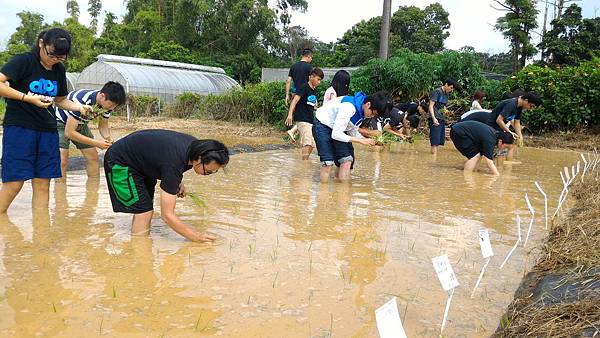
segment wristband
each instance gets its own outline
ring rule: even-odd
[[[24,101],[24,99],[26,95],[24,92],[21,99],[21,101]]]

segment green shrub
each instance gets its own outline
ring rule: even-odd
[[[3,120],[5,114],[6,108],[6,102],[4,98],[0,98],[0,121],[4,121]]]
[[[529,91],[534,91],[540,95],[543,101],[542,106],[530,111],[524,112],[523,118],[529,129],[536,132],[558,129],[572,128],[578,126],[600,126],[600,85],[600,63],[594,62],[586,62],[574,67],[556,68],[531,65],[516,73],[504,82],[504,88],[509,91],[519,88]]]
[[[186,92],[176,96],[175,102],[171,104],[165,106],[166,115],[170,117],[181,118],[187,118],[198,115],[200,107],[201,106],[203,97],[198,94]]]
[[[404,49],[397,52],[394,56],[387,60],[373,59],[353,73],[351,81],[353,90],[361,90],[369,94],[380,90],[384,90],[391,94],[395,102],[408,102],[426,98],[436,86],[440,86],[445,79],[452,78],[456,80],[459,87],[453,96],[468,97],[476,90],[482,88],[486,81],[480,73],[481,70],[476,57],[472,53],[449,51],[435,54],[417,53]]]
[[[275,125],[282,127],[288,111],[284,101],[285,96],[284,91],[285,86],[283,82],[270,82],[248,85],[243,88],[236,88],[226,93],[219,95],[208,95],[202,99],[196,116],[202,118],[242,122],[252,122]]]

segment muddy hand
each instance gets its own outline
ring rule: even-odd
[[[91,116],[93,112],[93,108],[91,106],[87,105],[82,105],[79,110],[79,111],[83,117],[87,117]]]
[[[366,139],[361,139],[360,142],[362,144],[372,146],[376,145],[376,141],[374,139],[368,138]]]
[[[105,150],[109,148],[112,144],[113,143],[106,140],[100,140],[102,141],[98,141],[96,146],[101,149]]]
[[[24,102],[26,102],[36,106],[36,107],[43,108],[48,108],[51,104],[52,106],[52,101],[50,101],[44,100],[44,98],[40,96],[36,95],[25,95],[24,98]]]
[[[179,189],[177,193],[177,196],[181,198],[185,197],[187,193],[187,190],[184,184],[182,182],[179,187]]]
[[[195,241],[198,242],[211,242],[215,240],[216,240],[216,236],[204,233],[198,235]]]

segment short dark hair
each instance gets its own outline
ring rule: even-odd
[[[500,131],[496,132],[496,140],[502,140],[503,144],[514,144],[514,140],[515,142],[513,135],[504,131]]]
[[[335,73],[333,78],[331,82],[331,86],[335,91],[337,96],[344,96],[348,95],[349,91],[350,79],[350,73],[344,70],[340,70]]]
[[[484,91],[478,90],[473,94],[473,99],[475,100],[479,100],[483,99],[486,95],[486,93]]]
[[[412,128],[416,128],[418,127],[420,122],[420,118],[418,114],[412,114],[414,115],[409,115],[407,118],[409,122],[409,124]]]
[[[204,164],[208,164],[215,160],[219,165],[224,166],[229,162],[229,152],[227,147],[221,142],[216,140],[210,139],[204,140],[194,140],[191,144],[188,149],[188,161],[195,161],[200,160],[200,162]]]
[[[37,38],[32,49],[35,53],[39,53],[40,49],[38,44],[40,39],[43,40],[43,46],[54,46],[54,55],[68,55],[70,51],[72,40],[72,38],[69,32],[63,29],[59,28],[52,28],[39,33]]]
[[[118,105],[123,105],[126,101],[126,96],[124,88],[120,83],[113,81],[109,81],[101,88],[100,93],[104,94],[107,100],[111,101]]]
[[[312,49],[308,48],[306,48],[302,50],[301,54],[303,57],[312,55],[313,53]]]
[[[386,92],[382,91],[379,91],[370,95],[365,98],[364,103],[371,103],[371,109],[377,111],[377,114],[385,114],[389,108],[393,108],[393,104],[390,101],[388,96]]]
[[[526,100],[530,103],[534,104],[537,106],[538,106],[542,105],[542,101],[540,97],[537,93],[533,92],[527,92],[521,95],[522,100],[523,99]]]
[[[444,80],[443,85],[450,85],[454,87],[455,88],[457,88],[457,84],[454,79],[450,78],[446,78],[448,79]]]
[[[319,68],[313,68],[310,73],[310,75],[314,75],[320,77],[322,79],[324,78],[324,74],[322,70]]]
[[[420,102],[419,105],[424,111],[425,112],[429,111],[428,110],[428,105],[427,103],[423,101],[424,102]],[[417,111],[418,113],[418,108]]]

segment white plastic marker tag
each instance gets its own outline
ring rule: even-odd
[[[570,184],[571,179],[570,176],[568,167],[564,167],[565,176],[567,185]]]
[[[460,285],[453,270],[450,263],[447,255],[442,255],[432,259],[433,265],[439,280],[445,292],[447,292]]]
[[[521,220],[519,215],[517,215],[517,231],[518,237],[516,242],[514,246],[508,254],[503,262],[500,267],[501,270],[505,264],[516,249],[521,241],[521,228],[520,226]]]
[[[586,173],[589,168],[589,166],[588,161],[583,153],[580,154],[580,155],[584,163],[583,168],[583,172],[581,177],[581,181],[582,183],[584,182],[584,178]]]
[[[532,227],[534,220],[535,212],[532,206],[528,197],[527,192],[525,195],[525,199],[529,210],[531,215],[530,221],[528,229],[524,243],[524,247],[526,247],[528,240]]]
[[[548,207],[547,196],[537,181],[533,183],[535,184],[537,188],[544,197],[544,201],[545,217],[545,228],[547,231],[548,227]]]
[[[397,304],[397,299],[398,298],[394,297],[375,311],[376,317],[376,321],[379,334],[380,338],[407,338],[407,336],[402,325],[399,314]]]
[[[579,174],[580,170],[580,161],[578,161],[576,165],[576,173]]]
[[[494,256],[489,236],[489,232],[488,229],[482,229],[480,230],[479,231],[479,241],[482,254],[482,255],[484,259]]]

